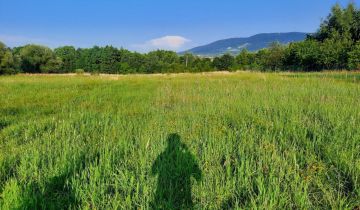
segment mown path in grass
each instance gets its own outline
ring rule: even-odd
[[[251,208],[281,209],[336,208],[353,209],[360,206],[360,105],[360,84],[349,81],[317,77],[291,77],[279,74],[249,73],[242,72],[233,74],[201,74],[162,75],[150,77],[131,76],[112,79],[96,76],[76,76],[72,77],[52,76],[18,76],[0,77],[0,209],[158,209],[192,208],[197,209],[218,209]]]

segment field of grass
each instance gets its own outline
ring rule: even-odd
[[[32,76],[23,75],[0,77],[0,209],[254,209],[360,209],[360,83],[355,79],[348,79],[341,73],[326,77],[288,74],[239,72],[230,74],[196,74],[137,76]]]

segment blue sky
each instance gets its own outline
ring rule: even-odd
[[[245,37],[259,33],[278,32],[314,32],[318,27],[322,19],[329,14],[331,6],[337,2],[345,6],[350,0],[0,0],[0,40],[11,47],[30,43],[42,44],[52,47],[67,45],[73,45],[77,47],[90,47],[94,45],[111,45],[143,52],[158,48],[177,50],[182,50],[214,41],[219,39],[235,37]]]

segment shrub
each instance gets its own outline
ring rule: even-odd
[[[77,74],[84,74],[85,73],[84,69],[76,69],[75,72]]]
[[[99,71],[93,71],[89,73],[92,75],[98,76],[100,74]]]

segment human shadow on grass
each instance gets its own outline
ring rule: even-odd
[[[71,209],[76,209],[80,206],[80,201],[76,197],[76,195],[71,185],[71,178],[76,174],[81,174],[83,170],[85,170],[86,166],[88,163],[97,161],[99,158],[99,154],[98,153],[85,156],[85,154],[78,157],[74,164],[72,164],[62,172],[55,176],[45,181],[41,184],[34,182],[30,183],[26,188],[24,194],[24,201],[22,205],[21,209],[48,209],[52,210]]]
[[[65,184],[70,175],[67,174],[62,174],[52,178],[45,183],[45,187],[41,187],[38,183],[31,183],[27,188],[25,192],[25,197],[24,201],[22,205],[22,209],[52,209],[56,210],[65,209],[70,209],[75,208],[78,204],[74,193],[71,188],[72,187]]]
[[[185,144],[181,142],[181,137],[177,134],[174,133],[169,135],[167,139],[167,148],[157,157],[152,166],[151,174],[154,175],[158,174],[158,178],[157,187],[154,199],[151,204],[151,209],[193,209],[191,177],[196,179],[194,180],[201,181],[202,173],[195,158],[191,153]]]

